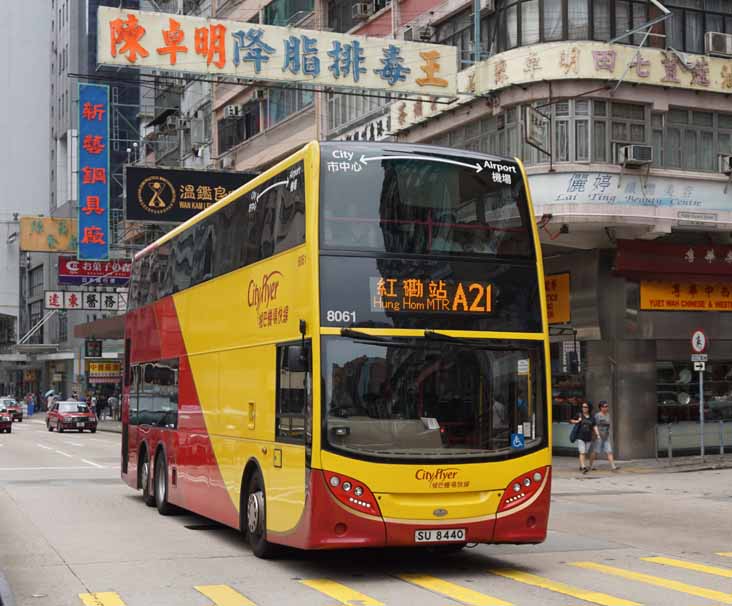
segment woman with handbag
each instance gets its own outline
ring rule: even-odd
[[[586,401],[581,404],[581,412],[576,419],[569,420],[575,426],[572,431],[572,436],[574,436],[577,446],[579,455],[580,471],[587,474],[588,470],[586,463],[585,456],[591,453],[592,443],[594,438],[600,439],[595,418],[591,413],[590,403]]]

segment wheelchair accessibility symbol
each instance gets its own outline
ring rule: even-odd
[[[522,434],[517,434],[513,433],[515,434],[511,434],[511,447],[515,449],[520,449],[525,447],[525,436]]]

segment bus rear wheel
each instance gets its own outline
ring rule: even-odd
[[[165,459],[165,455],[161,452],[156,459],[155,476],[154,480],[155,492],[155,503],[160,514],[166,516],[174,513],[174,506],[169,503],[168,498],[168,480],[167,465]]]
[[[150,507],[155,506],[155,496],[150,491],[150,464],[148,455],[146,451],[143,451],[140,464],[140,481],[142,488],[143,500],[146,505]]]
[[[266,540],[266,501],[263,478],[258,470],[251,475],[247,484],[245,507],[242,526],[248,543],[257,557],[265,559],[273,557],[277,554],[277,547]]]

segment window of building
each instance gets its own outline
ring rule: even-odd
[[[44,303],[42,300],[31,303],[28,307],[29,315],[29,323],[28,330],[30,330],[38,324],[42,320],[43,314],[43,307]],[[29,339],[27,342],[33,344],[39,344],[43,343],[44,339],[43,335],[44,331],[44,327],[42,325]]]
[[[264,24],[282,26],[291,25],[302,20],[305,16],[313,11],[314,7],[314,0],[275,0],[264,7]]]
[[[41,297],[44,293],[44,277],[43,266],[41,265],[31,270],[29,278],[29,298]]]
[[[309,91],[291,88],[279,88],[275,89],[270,89],[267,98],[266,127],[270,128],[280,122],[292,115],[312,106],[313,102],[313,92]]]
[[[659,424],[690,422],[699,423],[699,373],[693,370],[691,362],[687,361],[657,361],[657,411]],[[703,379],[705,407],[705,421],[732,421],[732,361],[715,361],[706,365]]]
[[[384,107],[393,100],[387,95],[355,93],[353,94],[334,93],[329,95],[327,100],[328,106],[328,128],[330,132],[337,131],[346,127],[357,121],[362,122],[372,115],[382,114]]]
[[[223,153],[234,147],[240,143],[252,137],[260,132],[260,102],[256,100],[248,103],[243,106],[241,115],[237,117],[227,118],[222,119],[217,122],[219,153]]]
[[[65,342],[68,338],[68,321],[66,313],[63,312],[58,315],[58,342],[61,343]]]
[[[311,433],[311,398],[312,394],[311,383],[311,359],[309,342],[303,347],[300,343],[281,346],[277,348],[277,360],[278,374],[277,391],[276,434],[278,441],[302,443],[310,443]]]
[[[342,33],[348,31],[362,22],[362,20],[353,18],[353,6],[355,3],[350,0],[329,0],[327,7],[328,27],[334,31]],[[374,13],[384,8],[389,4],[390,0],[373,0],[368,3]]]

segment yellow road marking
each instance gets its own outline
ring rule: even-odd
[[[113,592],[101,592],[97,593],[87,593],[79,594],[79,597],[84,605],[85,606],[125,606],[125,604],[117,593]]]
[[[712,566],[670,558],[660,557],[643,557],[641,560],[668,566],[696,571],[727,578],[732,578],[732,570],[730,569]]]
[[[226,585],[206,585],[204,586],[194,586],[196,590],[213,601],[213,606],[256,606],[253,602],[232,588]]]
[[[722,604],[732,604],[732,594],[730,594],[694,585],[691,585],[672,580],[627,570],[593,562],[575,562],[570,565],[586,569],[592,570],[651,585],[680,592],[718,602]]]
[[[511,606],[511,603],[499,599],[450,582],[439,579],[428,575],[414,574],[400,574],[399,577],[403,580],[433,592],[441,594],[454,600],[470,606]]]
[[[732,557],[732,552],[719,552],[715,555],[718,555],[726,557]]]
[[[300,580],[301,583],[315,590],[339,601],[339,603],[348,606],[385,606],[382,603],[366,595],[356,591],[342,584],[326,579],[311,579],[309,580]]]
[[[511,579],[518,582],[538,587],[603,606],[642,606],[635,602],[612,596],[602,593],[583,589],[559,582],[554,581],[533,574],[511,569],[494,569],[489,571],[490,573]]]

